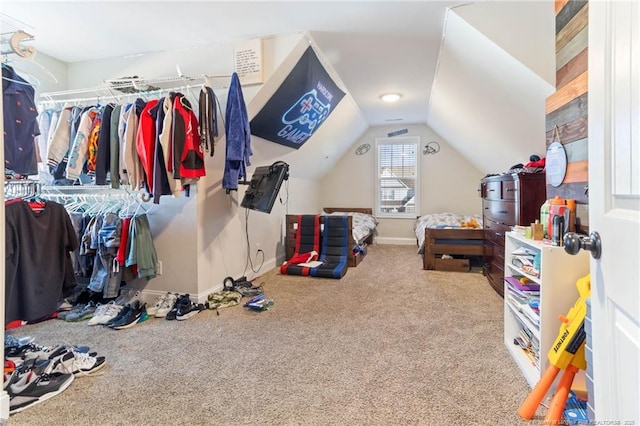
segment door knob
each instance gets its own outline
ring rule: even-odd
[[[599,259],[601,255],[601,240],[598,233],[594,231],[588,237],[586,236],[579,235],[573,232],[566,233],[564,236],[564,247],[566,252],[572,255],[575,255],[582,249],[590,251],[593,258],[595,259]]]

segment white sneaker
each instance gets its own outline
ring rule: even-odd
[[[78,352],[74,350],[70,350],[62,356],[56,359],[50,373],[54,373],[73,374],[74,376],[89,375],[104,367],[106,365],[104,356],[96,356],[86,353]]]
[[[106,304],[98,304],[95,311],[94,316],[90,319],[89,320],[87,324],[90,326],[92,326],[100,324],[102,320],[102,318],[106,313],[111,305],[115,305],[115,301],[112,301]]]
[[[97,325],[101,325],[105,324],[110,320],[116,317],[120,312],[124,306],[113,303],[106,304],[107,308],[103,315],[98,318],[95,323]]]
[[[167,313],[173,308],[178,298],[178,294],[172,293],[167,293],[163,302],[154,315],[157,318],[162,318],[166,317]]]
[[[159,308],[163,305],[164,301],[171,293],[167,292],[166,294],[159,295],[156,299],[153,305],[147,308],[147,314],[150,316],[155,316]]]

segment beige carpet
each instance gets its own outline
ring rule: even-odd
[[[317,425],[502,425],[530,424],[518,418],[516,411],[530,389],[503,345],[502,301],[481,274],[425,271],[413,246],[372,246],[363,262],[340,280],[282,276],[274,269],[261,276],[267,295],[276,301],[271,311],[251,312],[240,306],[203,313],[183,322],[154,319],[121,331],[53,320],[12,330],[13,335],[35,335],[38,343],[50,345],[63,343],[89,345],[107,358],[108,364],[97,377],[78,377],[66,391],[11,417],[8,425],[235,425],[240,424]]]

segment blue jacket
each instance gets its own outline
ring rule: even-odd
[[[223,188],[228,192],[232,190],[237,190],[239,179],[247,180],[246,170],[246,166],[251,165],[249,158],[252,154],[250,139],[251,135],[247,110],[237,72],[232,74],[227,100],[225,118],[226,149],[225,160],[225,168],[223,176]]]
[[[35,90],[29,83],[18,75],[10,66],[3,64],[2,68],[4,133],[4,147],[5,169],[9,169],[19,174],[34,175],[38,174],[34,138],[40,134],[37,124],[38,113],[34,100]]]

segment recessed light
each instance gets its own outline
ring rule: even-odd
[[[387,93],[389,94],[384,94],[380,96],[380,99],[385,102],[389,103],[393,103],[397,101],[401,98],[401,95],[397,93]]]

